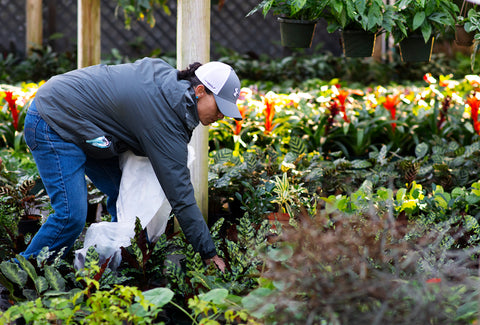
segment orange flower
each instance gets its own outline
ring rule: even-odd
[[[6,91],[4,92],[5,96],[5,100],[8,104],[9,105],[9,109],[11,112],[13,121],[13,125],[15,130],[18,130],[18,111],[16,107],[16,102],[17,96],[13,96],[13,92],[9,91]]]
[[[265,117],[265,128],[264,133],[267,134],[271,133],[274,127],[274,124],[272,124],[273,118],[275,114],[275,100],[272,98],[264,97],[263,100],[264,100],[265,108],[263,112],[263,113]]]
[[[471,96],[467,98],[467,102],[471,109],[471,114],[474,126],[474,129],[476,133],[480,135],[480,123],[478,120],[478,114],[480,105],[480,101],[477,97],[475,92],[474,95]]]
[[[428,283],[439,283],[441,282],[441,278],[432,278],[430,279],[429,279],[425,282]]]
[[[237,105],[242,118],[242,120],[240,121],[235,120],[234,136],[235,135],[239,135],[242,128],[242,125],[245,118],[247,109],[247,105],[239,104]]]
[[[398,93],[397,95],[387,95],[383,104],[384,107],[390,112],[392,120],[395,120],[396,118],[396,108],[400,101]],[[396,127],[396,123],[392,123],[392,128],[394,131]]]

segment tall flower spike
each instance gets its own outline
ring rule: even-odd
[[[273,122],[273,118],[275,114],[275,100],[269,96],[266,96],[263,98],[265,107],[263,112],[265,119],[265,129],[263,133],[268,134],[272,132],[274,126],[272,122]]]
[[[18,131],[18,111],[16,105],[16,101],[17,97],[13,95],[13,92],[9,91],[5,91],[5,101],[8,103],[10,112],[11,112],[12,116],[13,123],[14,129]]]
[[[478,120],[478,114],[480,105],[480,101],[477,97],[475,92],[473,95],[468,97],[467,100],[467,104],[470,106],[471,110],[471,115],[473,122],[475,132],[480,135],[480,123]]]
[[[345,104],[350,91],[338,89],[338,93],[335,97],[339,104],[339,108],[342,113],[343,118],[345,122],[349,123],[350,122],[346,113],[346,108]]]
[[[244,120],[246,115],[247,105],[245,104],[237,104],[238,108],[242,118],[243,119],[239,121],[235,120],[234,136],[235,135],[239,135],[241,131],[243,123]]]
[[[397,94],[395,95],[387,95],[383,104],[384,107],[390,112],[392,120],[396,120],[396,110],[397,106],[400,102],[399,95]],[[392,130],[395,131],[396,127],[396,123],[392,122],[394,123],[391,123],[392,127]]]

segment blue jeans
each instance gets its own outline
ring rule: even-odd
[[[25,257],[36,256],[44,246],[48,246],[50,251],[58,251],[66,246],[66,254],[72,247],[85,226],[88,206],[86,175],[100,191],[107,195],[107,208],[112,217],[112,221],[116,221],[116,201],[118,194],[121,176],[121,171],[119,167],[118,157],[110,159],[96,159],[86,156],[82,149],[73,143],[64,141],[42,118],[38,112],[33,101],[25,118],[24,134],[26,142],[31,151],[54,211],[47,219],[35,236],[27,248],[21,255]]]

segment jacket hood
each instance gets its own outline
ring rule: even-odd
[[[183,80],[178,80],[177,75],[177,70],[172,68],[171,66],[164,62],[165,68],[155,68],[155,82],[158,86],[159,91],[164,100],[168,103],[169,106],[175,113],[185,124],[187,128],[191,131],[199,124],[199,120],[196,101],[194,99],[194,91],[189,81]]]

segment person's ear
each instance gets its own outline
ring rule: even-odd
[[[195,95],[199,98],[203,97],[206,93],[205,88],[205,86],[201,84],[195,87]]]

